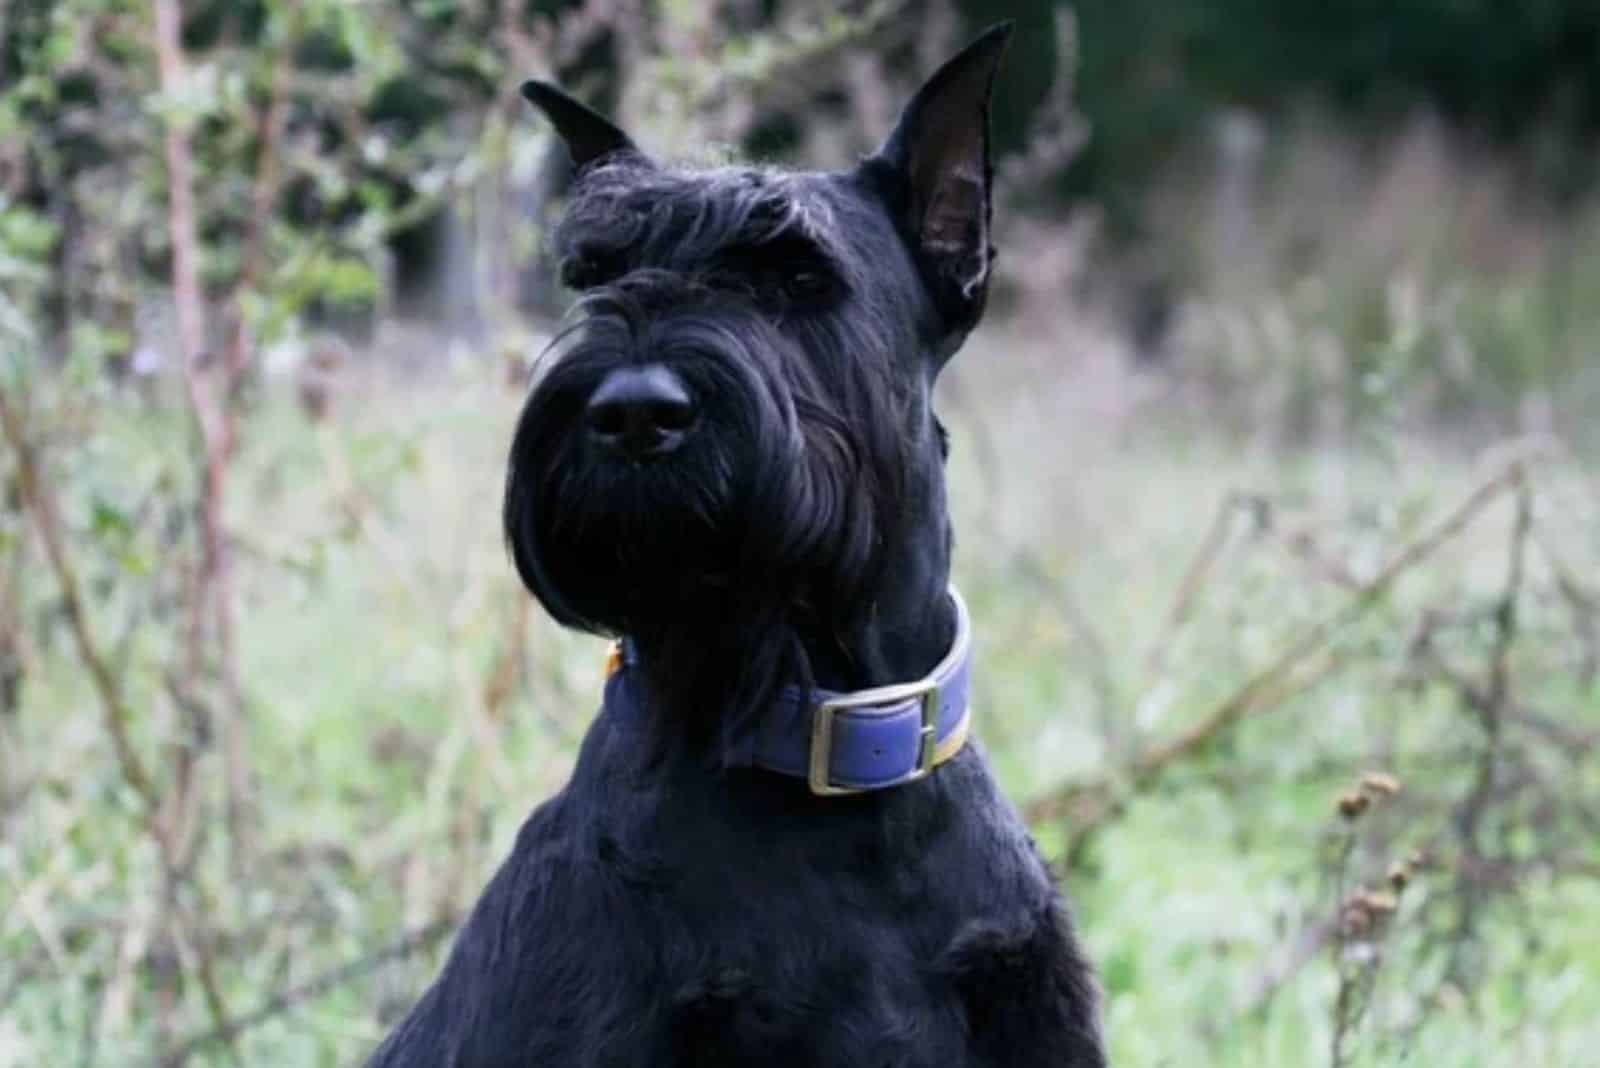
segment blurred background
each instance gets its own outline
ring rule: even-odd
[[[529,365],[564,309],[542,253],[543,224],[567,185],[564,158],[515,91],[526,75],[553,77],[622,120],[657,155],[843,166],[876,146],[909,92],[942,58],[999,16],[1020,24],[995,100],[1000,272],[988,319],[944,379],[961,583],[978,619],[978,736],[1069,888],[1101,979],[1117,1065],[1587,1065],[1600,1049],[1600,433],[1600,12],[1590,0],[1330,0],[1313,6],[1254,0],[872,0],[0,0],[0,1065],[354,1065],[421,989],[530,806],[560,786],[598,696],[603,647],[551,625],[515,582],[497,528],[503,459]]]

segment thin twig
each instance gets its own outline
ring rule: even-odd
[[[1552,539],[1542,528],[1536,528],[1533,533],[1534,541],[1554,576],[1557,590],[1567,607],[1573,622],[1573,628],[1582,648],[1581,661],[1578,668],[1579,677],[1590,684],[1600,675],[1600,591],[1589,587],[1579,580]]]
[[[1254,499],[1238,492],[1229,492],[1217,509],[1199,548],[1184,573],[1161,629],[1146,658],[1146,674],[1153,679],[1164,670],[1173,639],[1188,619],[1227,542],[1234,514],[1245,501]]]
[[[243,301],[257,282],[265,263],[266,243],[279,188],[279,143],[288,115],[288,90],[293,58],[293,27],[298,15],[298,5],[289,2],[282,13],[291,27],[282,36],[273,55],[267,103],[257,121],[258,156],[240,271],[235,287],[226,364],[229,390],[236,389],[246,369],[248,356],[248,333]]]
[[[1115,745],[1122,720],[1118,713],[1117,689],[1109,667],[1112,660],[1105,641],[1068,582],[1052,575],[1049,569],[1035,553],[1020,546],[1015,555],[1018,566],[1033,582],[1055,595],[1047,602],[1057,609],[1057,614],[1085,651],[1084,662],[1088,670],[1090,684],[1096,700],[1098,725],[1108,744]]]
[[[1477,942],[1477,920],[1486,890],[1473,873],[1485,857],[1479,842],[1480,825],[1493,797],[1502,755],[1501,746],[1510,689],[1510,655],[1518,634],[1518,605],[1525,573],[1525,562],[1533,520],[1532,490],[1520,464],[1516,468],[1516,507],[1505,584],[1494,613],[1495,629],[1486,677],[1477,700],[1463,690],[1463,704],[1477,714],[1483,735],[1472,787],[1455,812],[1454,824],[1462,853],[1462,862],[1458,867],[1458,915],[1450,937],[1451,948],[1445,971],[1446,982],[1464,986],[1467,949]]]
[[[58,506],[20,414],[0,387],[0,426],[16,458],[17,481],[23,504],[44,547],[81,660],[100,701],[105,725],[124,781],[138,797],[147,816],[152,816],[160,804],[156,788],[131,739],[130,726],[133,716],[120,685],[97,641],[83,599],[77,571],[68,552]]]
[[[1278,991],[1289,982],[1317,956],[1337,931],[1337,918],[1324,918],[1303,928],[1292,944],[1279,956],[1271,961],[1251,983],[1241,1002],[1241,1014],[1249,1014],[1264,1010]]]
[[[202,539],[201,563],[192,597],[188,636],[188,670],[192,680],[204,670],[205,621],[209,612],[215,633],[225,688],[238,680],[231,663],[230,592],[227,580],[227,549],[223,533],[224,494],[233,434],[225,366],[221,383],[202,368],[206,334],[205,312],[198,271],[198,233],[191,145],[186,124],[169,115],[164,132],[170,235],[173,250],[172,277],[183,376],[203,448]],[[177,0],[153,0],[160,89],[170,102],[180,98],[188,77],[181,42],[181,15]],[[240,704],[231,701],[223,724],[228,823],[231,843],[237,848],[243,840],[246,782]],[[205,938],[200,937],[190,969],[199,981],[209,1013],[219,1024],[228,1017]],[[186,932],[176,890],[184,868],[169,836],[157,834],[163,844],[167,904],[173,919],[172,933],[182,946]],[[175,798],[174,819],[186,806],[182,796]],[[237,689],[230,687],[230,698],[237,697]]]
[[[37,455],[16,410],[0,388],[0,426],[16,455],[21,496],[44,546],[80,656],[98,696],[123,779],[141,801],[141,821],[157,847],[170,883],[178,868],[176,837],[162,812],[175,812],[182,798],[171,797],[172,806],[164,806],[152,778],[138,756],[130,736],[131,708],[93,632],[82,598],[80,582],[66,548],[58,507],[41,474]],[[201,952],[196,970],[209,1004],[219,1019],[225,1016],[209,956]]]
[[[202,440],[201,561],[191,602],[188,635],[188,671],[195,678],[205,669],[204,639],[209,616],[227,702],[222,730],[227,787],[227,820],[231,841],[237,849],[244,840],[249,779],[242,722],[243,711],[232,625],[232,593],[223,520],[228,469],[237,433],[231,403],[237,365],[242,367],[242,351],[226,355],[219,377],[203,368],[206,332],[205,311],[198,273],[198,246],[193,157],[188,131],[183,123],[169,117],[164,133],[170,234],[173,252],[171,272],[184,383]],[[154,0],[157,52],[161,91],[170,99],[178,99],[188,76],[181,42],[181,14],[176,0]],[[275,165],[264,158],[260,178],[271,179]]]
[[[455,929],[459,917],[449,914],[377,950],[322,973],[303,983],[279,992],[256,1008],[179,1044],[162,1063],[166,1065],[176,1064],[205,1048],[223,1042],[232,1042],[245,1031],[260,1025],[342,985],[357,980],[391,962],[400,960],[431,947]]]
[[[1354,933],[1350,928],[1350,917],[1346,912],[1350,883],[1350,862],[1357,844],[1357,833],[1353,822],[1344,826],[1332,872],[1333,907],[1331,949],[1338,982],[1332,1014],[1333,1018],[1330,1033],[1330,1068],[1344,1068],[1346,1045],[1357,1023],[1360,1014],[1357,1000],[1359,984],[1359,969],[1352,969],[1348,960],[1350,945]]]
[[[1306,629],[1281,652],[1199,722],[1169,741],[1155,745],[1110,774],[1061,787],[1025,806],[1024,813],[1030,821],[1045,821],[1072,812],[1080,822],[1073,828],[1076,853],[1102,823],[1122,809],[1121,798],[1146,792],[1170,766],[1204,751],[1249,712],[1284,689],[1285,681],[1293,679],[1306,661],[1322,650],[1337,634],[1370,611],[1402,576],[1453,539],[1507,489],[1519,484],[1527,459],[1519,455],[1480,483],[1460,504],[1435,526],[1408,545],[1336,611]],[[1289,694],[1304,688],[1290,686]]]

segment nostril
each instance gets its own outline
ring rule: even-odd
[[[622,434],[626,427],[626,410],[624,405],[614,403],[592,404],[587,409],[586,416],[589,427],[594,431],[602,435],[613,436]]]
[[[694,421],[695,411],[692,405],[686,401],[664,400],[648,405],[648,419],[651,424],[664,431],[680,431],[688,429]]]

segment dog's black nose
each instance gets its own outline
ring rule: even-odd
[[[677,448],[692,429],[696,419],[696,410],[689,389],[678,376],[662,364],[648,364],[641,366],[620,368],[607,374],[590,398],[586,411],[587,424],[593,440],[609,451],[637,460],[663,455]]]

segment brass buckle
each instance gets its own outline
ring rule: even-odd
[[[811,792],[817,796],[843,796],[902,785],[924,778],[933,770],[936,751],[939,707],[939,684],[925,678],[919,682],[889,686],[844,695],[819,702],[815,712],[811,738],[807,779]],[[898,704],[913,697],[920,698],[920,725],[917,765],[905,775],[891,782],[867,789],[834,785],[831,780],[831,750],[834,716],[842,710],[875,705]]]

